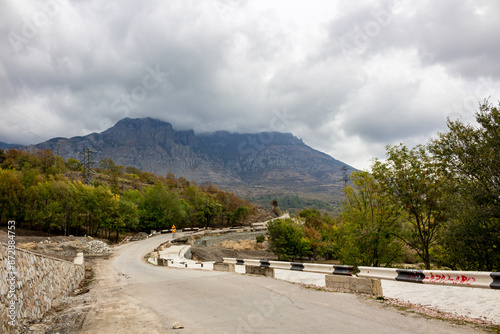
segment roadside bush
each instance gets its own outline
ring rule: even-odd
[[[259,243],[263,243],[265,241],[266,237],[264,235],[260,235],[256,237],[256,242]]]

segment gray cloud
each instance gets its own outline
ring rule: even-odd
[[[500,37],[500,2],[492,0],[458,2],[450,0],[436,2],[427,0],[413,3],[407,1],[381,2],[353,8],[339,18],[331,21],[328,27],[329,39],[325,46],[326,52],[334,52],[350,50],[365,61],[377,54],[391,52],[398,49],[413,48],[418,50],[419,57],[425,65],[440,64],[446,67],[451,73],[474,79],[481,76],[493,76],[498,78],[500,74],[500,65],[498,61],[500,46],[496,42]]]
[[[444,126],[446,117],[470,116],[475,110],[474,102],[489,96],[496,100],[500,85],[500,46],[495,43],[500,37],[500,7],[494,0],[462,2],[363,1],[350,4],[339,1],[318,1],[305,6],[299,1],[251,1],[215,0],[200,2],[176,1],[118,1],[21,0],[0,2],[0,141],[28,144],[59,136],[74,136],[105,130],[123,117],[154,117],[170,122],[178,129],[194,129],[199,132],[221,130],[244,132],[278,130],[293,133],[315,148],[357,167],[367,167],[373,157],[383,157],[384,145],[402,142],[414,144],[427,139]]]

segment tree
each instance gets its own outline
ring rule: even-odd
[[[204,193],[200,193],[200,194],[197,198],[195,205],[195,209],[197,213],[198,222],[202,224],[202,225],[206,227],[211,226],[214,220],[222,211],[222,206],[212,195]]]
[[[95,203],[95,205],[87,208],[91,218],[90,225],[89,234],[94,235],[98,235],[101,229],[109,229],[113,222],[113,211],[116,210],[117,203],[115,195],[111,191],[108,187],[102,186],[95,187],[87,186],[90,190],[91,201],[88,203]]]
[[[147,188],[145,195],[140,207],[141,218],[146,222],[147,222],[149,227],[157,230],[169,227],[174,224],[178,227],[185,226],[189,220],[191,212],[191,207],[174,191],[169,191],[167,188],[160,184],[156,184],[155,186]]]
[[[99,167],[101,170],[105,170],[113,172],[115,170],[116,166],[113,160],[109,158],[104,158],[99,161]]]
[[[25,154],[26,153],[22,151],[17,149],[11,149],[7,151],[6,151],[4,156],[2,165],[0,167],[4,169],[20,169],[24,164],[24,162],[29,162],[31,166],[32,164],[34,166],[33,161],[29,161],[29,156]]]
[[[460,121],[447,120],[448,132],[439,134],[439,137],[430,143],[430,150],[434,155],[442,173],[451,183],[449,191],[452,198],[449,208],[452,218],[443,239],[443,251],[445,264],[455,268],[467,270],[483,270],[487,271],[500,270],[500,112],[497,107],[492,106],[488,101],[484,101],[476,114],[477,125],[465,124]]]
[[[0,167],[3,164],[6,159],[6,155],[4,150],[2,149],[0,149]]]
[[[387,266],[400,259],[402,252],[402,246],[397,237],[400,233],[401,216],[400,207],[384,192],[380,183],[376,182],[372,175],[366,172],[353,172],[350,177],[352,182],[351,186],[346,187],[344,191],[346,198],[341,211],[342,223],[339,256],[341,262],[354,265],[365,265],[378,267],[383,264]]]
[[[102,230],[100,229],[108,229],[112,223],[113,211],[116,206],[116,200],[115,196],[108,187],[102,186],[100,185],[96,187],[86,185],[79,182],[74,183],[76,199],[76,210],[78,211],[79,221],[78,232],[82,226],[88,235],[93,236],[98,235]]]
[[[200,189],[193,185],[189,185],[184,190],[183,195],[186,200],[194,209],[193,220],[192,224],[199,224],[206,227],[211,226],[214,222],[216,217],[223,213],[223,206],[217,199],[215,195],[207,193],[202,192]]]
[[[399,204],[408,215],[407,233],[401,236],[402,240],[409,246],[416,251],[419,257],[423,260],[426,269],[430,269],[431,257],[431,250],[437,239],[440,230],[446,220],[445,210],[446,180],[439,172],[441,172],[424,146],[420,145],[410,150],[404,144],[396,146],[388,146],[386,154],[387,158],[386,162],[376,161],[372,167],[373,175],[394,202]]]
[[[66,168],[67,168],[71,171],[73,171],[82,172],[83,170],[81,162],[75,159],[71,158],[70,158],[65,162]]]
[[[312,208],[308,208],[300,211],[298,214],[299,219],[304,220],[304,234],[309,244],[310,254],[315,260],[319,257],[323,257],[332,251],[330,243],[326,242],[328,238],[324,232],[328,231],[327,226],[332,223],[329,219],[328,215],[322,215],[319,210]]]
[[[309,245],[308,241],[305,237],[304,230],[300,227],[291,219],[287,218],[288,219],[276,219],[268,222],[268,229],[270,248],[273,253],[277,255],[279,259],[289,260],[293,260],[297,258],[301,258],[310,254]]]
[[[132,202],[138,206],[143,202],[144,198],[144,196],[137,190],[127,190],[129,191],[125,191],[122,196],[125,200]]]
[[[323,237],[320,231],[317,230],[313,227],[304,226],[304,236],[309,249],[307,253],[315,259],[319,257],[324,256],[326,252],[325,244],[323,241]]]
[[[209,183],[209,187],[203,187],[204,190],[208,190],[211,195],[222,205],[222,210],[220,216],[223,224],[228,224],[232,226],[236,224],[240,223],[252,212],[253,208],[252,204],[248,201],[242,199],[237,196],[233,193],[226,192],[219,189],[210,184]]]
[[[9,220],[14,220],[18,221],[22,218],[23,214],[21,206],[24,187],[21,181],[20,173],[14,170],[0,170],[0,217],[2,222],[5,222]]]
[[[113,195],[113,201],[112,206],[109,207],[108,222],[107,221],[108,236],[106,237],[110,238],[111,231],[116,232],[115,241],[118,242],[120,233],[127,230],[132,230],[136,228],[139,220],[137,205],[131,201],[123,198],[118,195]]]
[[[228,220],[231,226],[242,221],[248,216],[252,209],[246,206],[239,206],[234,210],[227,214]]]
[[[71,225],[74,221],[75,217],[75,192],[72,184],[66,181],[57,181],[50,180],[38,183],[36,186],[31,186],[27,192],[27,198],[30,204],[27,208],[28,217],[33,220],[38,227],[46,231],[53,231],[58,232],[62,231],[64,235],[68,235]]]
[[[24,188],[27,189],[31,186],[35,185],[38,183],[43,181],[43,178],[39,171],[31,166],[29,163],[25,163],[22,169],[21,179],[23,184]]]
[[[281,211],[278,206],[278,201],[276,200],[272,200],[270,203],[272,208],[271,210],[275,215],[277,217],[281,216]]]
[[[48,149],[44,149],[46,150],[39,150],[36,152],[36,156],[37,156],[40,162],[41,171],[42,173],[46,173],[48,174],[50,169],[56,162],[56,158],[53,153]]]

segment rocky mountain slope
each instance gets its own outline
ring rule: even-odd
[[[34,146],[38,148],[48,148],[65,158],[80,159],[79,152],[88,147],[97,150],[96,159],[109,158],[122,165],[131,166],[160,175],[171,173],[199,183],[211,182],[223,188],[249,197],[272,193],[287,194],[313,194],[339,197],[343,185],[341,169],[345,164],[304,144],[301,140],[289,133],[267,132],[252,134],[242,134],[220,131],[212,133],[196,134],[193,130],[176,131],[170,123],[148,118],[135,119],[125,118],[109,129],[101,133],[94,133],[83,137],[65,138],[56,138]]]

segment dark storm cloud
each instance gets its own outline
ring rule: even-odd
[[[366,167],[371,157],[383,157],[383,146],[401,141],[415,144],[443,128],[447,116],[472,114],[477,100],[491,95],[494,101],[499,85],[499,7],[494,1],[456,2],[363,1],[351,3],[319,0],[306,5],[299,1],[244,1],[222,0],[198,1],[115,1],[21,0],[0,2],[0,141],[33,143],[59,136],[75,136],[104,130],[124,117],[154,117],[170,122],[178,129],[194,128],[197,132],[223,130],[246,132],[261,131],[287,131],[301,137],[306,143],[354,166]]]

